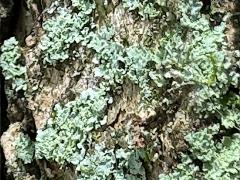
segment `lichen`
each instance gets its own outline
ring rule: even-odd
[[[43,72],[51,68],[64,69],[61,65],[65,63],[72,67],[72,59],[86,69],[90,64],[91,70],[85,76],[81,76],[83,72],[75,72],[68,77],[75,79],[90,76],[94,79],[94,83],[87,84],[80,94],[75,94],[67,100],[58,98],[58,103],[53,107],[51,115],[45,126],[38,129],[34,149],[27,137],[23,138],[16,143],[19,150],[18,156],[26,163],[31,162],[32,157],[59,164],[62,168],[70,164],[73,168],[78,179],[137,179],[141,180],[153,178],[166,179],[232,179],[240,177],[239,172],[239,133],[231,134],[239,128],[239,95],[231,91],[233,87],[239,90],[239,73],[233,60],[227,47],[225,33],[228,15],[224,17],[221,23],[213,26],[210,22],[209,17],[201,13],[203,2],[191,0],[169,1],[151,1],[125,0],[119,5],[127,15],[131,15],[131,23],[143,25],[136,34],[137,38],[133,40],[119,35],[120,30],[110,24],[109,8],[105,5],[114,6],[109,2],[101,2],[101,6],[95,9],[95,1],[72,0],[64,3],[57,2],[54,6],[50,8],[43,23],[44,34],[41,38],[37,47],[42,51],[39,60],[43,62]],[[21,53],[14,38],[3,45],[1,59],[3,71],[9,80],[15,80],[17,76],[22,78],[26,70],[22,66],[16,65]],[[171,141],[177,131],[181,132],[181,142],[186,143],[190,149],[182,149],[179,154]],[[128,94],[127,98],[122,94],[129,92],[127,88],[134,88],[135,94]],[[156,165],[165,172],[151,173]],[[183,112],[189,117],[176,118],[178,112]],[[156,36],[151,36],[150,27],[156,27]],[[104,22],[102,22],[99,8],[104,11]],[[128,33],[128,26],[124,21],[123,25]],[[9,67],[13,67],[17,73],[12,73]],[[163,26],[155,26],[160,22],[165,22]],[[82,53],[87,57],[86,61],[81,58]],[[129,105],[135,107],[123,107],[124,102]],[[114,117],[109,123],[108,115]],[[174,161],[167,164],[168,157]],[[189,128],[180,128],[187,123]],[[151,46],[144,42],[149,39]],[[180,153],[182,158],[178,164]],[[69,87],[75,81],[69,82]],[[173,166],[173,171],[169,170]],[[138,97],[134,99],[133,95]]]
[[[6,80],[10,82],[11,86],[10,88],[9,86],[7,93],[9,94],[13,94],[12,90],[13,91],[18,92],[16,91],[24,90],[24,92],[27,88],[26,77],[26,68],[23,63],[23,60],[21,54],[21,50],[17,40],[16,41],[15,37],[12,37],[7,40],[6,39],[1,47],[0,64],[0,66],[4,75]]]

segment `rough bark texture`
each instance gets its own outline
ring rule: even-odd
[[[44,176],[47,179],[76,179],[73,165],[66,165],[62,170],[56,162],[44,160],[34,160],[31,164],[25,165],[16,157],[14,146],[15,139],[21,134],[28,134],[32,141],[35,141],[37,130],[44,129],[48,120],[51,116],[55,105],[58,103],[64,104],[75,99],[85,90],[94,86],[100,82],[94,76],[94,64],[88,60],[92,58],[91,51],[82,48],[81,61],[73,60],[58,63],[56,66],[48,66],[44,65],[41,59],[41,52],[37,45],[44,34],[42,23],[52,16],[44,12],[50,6],[50,2],[39,0],[34,1],[22,0],[2,0],[0,3],[0,43],[12,36],[15,36],[21,45],[27,71],[27,78],[28,92],[25,94],[21,91],[15,94],[15,96],[5,100],[6,96],[4,90],[4,79],[1,73],[1,141],[3,152],[1,159],[1,175],[5,174],[5,178],[14,179],[39,179]],[[134,135],[133,141],[136,148],[142,148],[147,147],[151,140],[145,139],[143,134],[142,129],[146,129],[150,132],[156,128],[157,137],[159,144],[155,150],[158,161],[144,164],[146,171],[149,180],[157,180],[159,174],[168,172],[179,163],[180,152],[186,152],[189,146],[184,139],[185,133],[207,126],[208,122],[203,122],[195,121],[186,111],[185,97],[191,89],[187,87],[180,92],[173,92],[178,95],[172,104],[167,110],[161,108],[152,110],[146,109],[139,110],[141,97],[139,87],[127,79],[120,89],[117,89],[113,92],[114,102],[108,105],[106,112],[107,116],[107,128],[100,133],[99,141],[109,139],[109,145],[112,140],[109,135],[115,131],[121,131],[131,120],[132,124],[130,132]],[[129,13],[119,0],[112,0],[109,4],[104,13],[99,11],[98,5],[93,15],[96,19],[96,25],[98,30],[102,25],[108,24],[112,26],[116,32],[115,41],[124,44],[143,43],[151,47],[158,46],[153,42],[147,43],[147,33],[153,39],[160,39],[164,33],[164,27],[170,25],[157,18],[154,22],[147,19],[142,20],[134,13]],[[240,45],[239,40],[239,14],[237,14],[228,22],[226,34],[229,49],[234,50],[239,49]],[[221,12],[229,12],[234,13],[240,11],[239,4],[235,1],[219,1],[216,6],[219,11],[210,18],[213,24],[218,24],[222,16]],[[208,1],[205,1],[202,11],[207,14],[210,5]],[[163,96],[168,96],[169,92],[162,92]],[[5,172],[3,163],[7,168],[9,173]],[[174,4],[169,4],[169,6],[174,6]]]

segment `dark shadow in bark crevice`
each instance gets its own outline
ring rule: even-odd
[[[21,12],[21,8],[22,0],[2,0],[4,1],[0,2],[6,11],[6,17],[0,17],[0,43],[1,45],[3,41],[11,37],[16,35],[16,31],[15,31],[17,28],[19,17]]]
[[[0,102],[1,106],[0,113],[1,116],[0,127],[1,132],[0,136],[2,136],[3,132],[5,132],[8,128],[10,123],[8,118],[7,117],[7,109],[8,105],[7,98],[5,92],[5,79],[1,71],[0,73]],[[0,145],[1,157],[0,161],[1,160],[0,164],[1,168],[1,179],[13,179],[9,177],[8,178],[6,171],[5,162],[6,160],[3,151],[2,147]]]

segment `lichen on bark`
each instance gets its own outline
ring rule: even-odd
[[[147,179],[154,180],[159,178],[197,178],[207,176],[209,172],[201,166],[205,163],[194,150],[203,148],[198,144],[194,144],[187,134],[192,134],[192,139],[200,134],[207,138],[205,129],[210,128],[215,124],[222,124],[216,138],[202,140],[226,149],[233,155],[234,144],[228,147],[223,140],[234,137],[240,123],[236,116],[239,112],[239,53],[235,38],[237,29],[233,22],[239,3],[184,0],[157,1],[119,0],[106,1],[96,0],[57,0],[52,2],[44,0],[22,0],[15,35],[19,43],[17,47],[21,58],[11,55],[13,51],[2,48],[0,56],[3,75],[17,70],[8,65],[15,59],[17,65],[25,68],[24,74],[13,73],[12,77],[6,79],[6,93],[10,94],[8,98],[8,118],[11,124],[3,136],[1,142],[7,162],[6,166],[14,178],[57,179]],[[17,2],[11,1],[12,6],[1,6],[6,14],[1,14],[0,19],[5,18]],[[26,88],[17,89],[16,79],[20,79],[20,74]],[[230,174],[239,170],[234,166]],[[238,159],[233,159],[234,163],[239,163]],[[24,137],[21,141],[16,136]],[[194,171],[188,171],[194,166]],[[216,162],[222,161],[216,158]],[[10,164],[14,164],[14,170]]]

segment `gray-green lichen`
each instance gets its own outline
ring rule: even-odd
[[[45,33],[41,38],[38,47],[41,51],[39,59],[43,61],[48,69],[49,65],[57,66],[60,62],[65,63],[77,61],[84,66],[88,63],[93,66],[93,72],[96,82],[66,103],[59,103],[55,105],[46,126],[38,130],[33,154],[33,146],[27,137],[18,142],[19,158],[26,162],[31,162],[32,157],[56,162],[63,167],[71,164],[75,169],[76,176],[80,179],[137,179],[141,180],[148,179],[152,166],[163,161],[161,158],[170,155],[162,152],[165,147],[165,141],[171,145],[165,135],[167,130],[171,135],[171,130],[161,129],[163,123],[173,120],[174,113],[180,110],[191,116],[190,123],[198,125],[207,120],[214,124],[212,118],[222,125],[212,125],[198,132],[188,133],[185,139],[189,146],[189,154],[182,154],[182,162],[177,165],[176,169],[168,174],[158,173],[160,179],[192,179],[202,177],[206,179],[214,179],[222,177],[227,179],[239,177],[239,152],[236,148],[239,144],[238,134],[224,136],[217,141],[215,137],[219,132],[239,127],[239,95],[228,93],[231,86],[239,87],[239,73],[233,68],[234,64],[229,56],[224,32],[226,27],[227,18],[223,19],[221,24],[216,26],[211,25],[208,17],[201,13],[202,3],[199,1],[189,0],[172,1],[170,6],[167,1],[153,1],[124,0],[121,5],[126,13],[133,14],[140,18],[135,21],[145,22],[143,29],[156,25],[155,22],[158,18],[167,24],[164,30],[158,28],[157,33],[161,34],[157,40],[139,32],[143,39],[150,38],[151,46],[145,44],[140,37],[136,42],[126,39],[120,41],[116,36],[119,32],[109,23],[106,2],[101,4],[105,14],[105,25],[99,26],[98,21],[101,15],[95,8],[95,1],[72,0],[69,5],[63,5],[59,1],[49,9],[47,19],[43,24],[43,29]],[[114,123],[108,123],[108,110],[118,103],[126,85],[130,82],[136,86],[140,97],[137,102],[136,112],[150,108],[153,114],[150,118],[144,119],[121,107]],[[6,43],[2,48],[1,60],[5,60],[5,74],[9,73],[7,68],[12,61],[6,61],[11,58],[15,60],[20,58],[16,41],[11,38],[10,44]],[[84,62],[81,58],[81,53],[88,53],[89,60]],[[203,165],[202,169],[194,162],[197,158]],[[19,74],[10,74],[8,79],[12,79]],[[85,49],[80,53],[79,48]],[[23,70],[19,75],[23,76]]]
[[[89,32],[93,28],[87,26],[92,23],[92,19],[90,15],[92,11],[96,6],[88,1],[73,1],[73,6],[78,8],[78,12],[73,12],[73,10],[65,7],[58,7],[54,12],[54,16],[43,23],[43,29],[45,33],[41,38],[40,42],[39,47],[42,51],[42,56],[44,63],[48,63],[54,65],[59,62],[75,57],[79,57],[79,54],[75,54],[71,50],[72,46],[76,46],[79,42],[84,41],[85,37]]]
[[[59,104],[55,106],[52,116],[49,120],[46,129],[42,130],[38,130],[35,147],[36,151],[36,158],[45,158],[50,160],[54,160],[62,165],[66,162],[79,162],[83,159],[87,149],[88,149],[88,143],[91,143],[91,131],[92,131],[98,128],[102,125],[106,124],[106,119],[104,116],[104,111],[107,105],[107,99],[105,96],[104,98],[105,92],[99,89],[89,89],[82,92],[79,98],[74,101],[68,103],[63,107]]]
[[[9,39],[4,41],[3,45],[1,46],[0,65],[1,68],[4,76],[5,76],[5,79],[11,83],[11,86],[7,93],[9,94],[11,90],[12,91],[26,90],[27,89],[26,76],[26,68],[23,63],[21,58],[21,50],[17,40],[13,37]]]
[[[21,134],[16,140],[15,143],[16,143],[16,147],[17,157],[22,160],[25,164],[31,163],[33,161],[34,155],[34,145],[29,137],[26,135]]]

